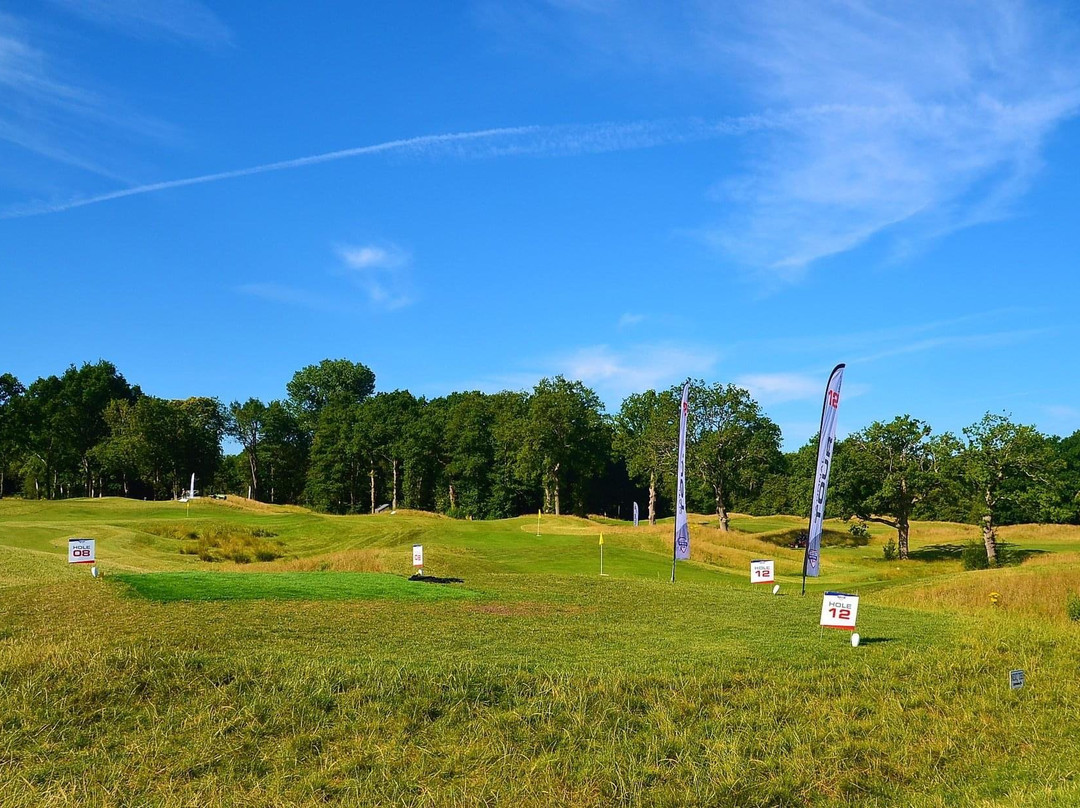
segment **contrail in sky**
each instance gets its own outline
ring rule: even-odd
[[[55,203],[43,202],[25,204],[0,212],[0,220],[55,213],[138,195],[308,166],[367,155],[392,152],[439,153],[462,157],[493,157],[519,155],[568,155],[617,151],[700,140],[781,125],[778,120],[760,116],[748,116],[710,123],[698,120],[613,123],[582,125],[503,127],[466,132],[426,135],[323,153],[244,168],[140,185],[92,196],[78,197]]]

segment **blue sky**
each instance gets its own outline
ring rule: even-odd
[[[666,4],[586,0],[368,4],[202,3],[192,0],[17,0],[0,10],[0,271],[4,292],[1,368],[27,380],[106,357],[148,392],[162,396],[281,397],[292,371],[326,357],[347,357],[372,366],[382,391],[401,387],[430,396],[465,389],[529,388],[539,377],[559,373],[588,382],[613,410],[626,394],[693,376],[746,385],[783,429],[787,449],[815,433],[827,371],[847,361],[841,433],[905,412],[954,432],[994,410],[1060,435],[1080,429],[1077,340],[1080,168],[1080,14],[1067,2],[771,2]]]

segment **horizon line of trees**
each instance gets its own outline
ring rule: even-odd
[[[429,399],[402,390],[375,392],[375,374],[361,362],[328,359],[297,371],[286,386],[286,397],[266,403],[256,398],[224,404],[210,396],[171,400],[146,395],[104,359],[23,385],[11,373],[0,374],[0,497],[17,492],[28,498],[123,496],[156,499],[181,496],[193,472],[202,491],[249,495],[266,502],[303,504],[331,513],[373,512],[381,503],[471,518],[502,518],[534,511],[629,516],[633,501],[644,501],[649,522],[672,513],[680,387],[628,395],[617,413],[607,414],[596,393],[581,382],[558,377],[543,379],[530,391],[460,392]],[[898,556],[907,558],[910,521],[928,519],[980,524],[990,564],[997,559],[996,527],[1025,522],[1080,523],[1080,431],[1061,439],[989,412],[958,435],[934,433],[929,425],[906,414],[875,422],[836,443],[826,516],[883,523],[897,530]],[[817,449],[816,436],[794,452],[781,451],[781,431],[746,390],[730,384],[692,380],[688,426],[688,508],[716,514],[720,529],[729,529],[729,512],[808,514]],[[221,444],[229,436],[242,450],[226,457]]]

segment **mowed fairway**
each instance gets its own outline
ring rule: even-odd
[[[185,505],[109,500],[47,503],[0,500],[0,805],[435,805],[1074,806],[1080,804],[1080,626],[1065,619],[1064,593],[1080,590],[1080,528],[1010,527],[1004,537],[1017,547],[1044,551],[1017,568],[963,573],[956,551],[978,532],[968,525],[915,524],[912,536],[916,559],[902,564],[881,559],[886,532],[875,528],[869,545],[825,548],[822,577],[799,597],[800,553],[767,540],[803,524],[796,517],[736,518],[730,535],[716,532],[707,516],[692,520],[693,558],[670,584],[670,524],[635,529],[623,522],[544,517],[537,537],[535,516],[499,522],[466,522],[417,513],[334,518],[292,508],[212,503]],[[209,526],[273,541],[284,557],[262,563],[205,562],[184,548]],[[822,592],[827,587],[860,593],[860,648],[851,648],[848,633],[817,629]],[[66,564],[66,539],[96,537],[103,580]],[[782,596],[747,581],[752,558],[775,558]],[[449,586],[408,582],[414,543],[424,544],[426,573],[466,580]],[[1012,667],[1027,671],[1024,690],[1007,689]],[[605,577],[599,577],[599,533],[604,532]]]

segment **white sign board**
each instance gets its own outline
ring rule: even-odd
[[[412,551],[413,557],[413,567],[423,567],[423,549],[422,545],[413,545]]]
[[[750,566],[750,579],[752,583],[774,583],[774,560],[752,560]]]
[[[68,563],[95,563],[95,539],[83,539],[73,538],[68,540]]]
[[[1010,677],[1010,689],[1015,690],[1021,689],[1024,685],[1025,681],[1025,674],[1023,670],[1012,670],[1009,675]]]
[[[826,592],[824,595],[820,621],[821,627],[826,627],[850,630],[855,630],[859,599],[858,596],[839,592]]]

